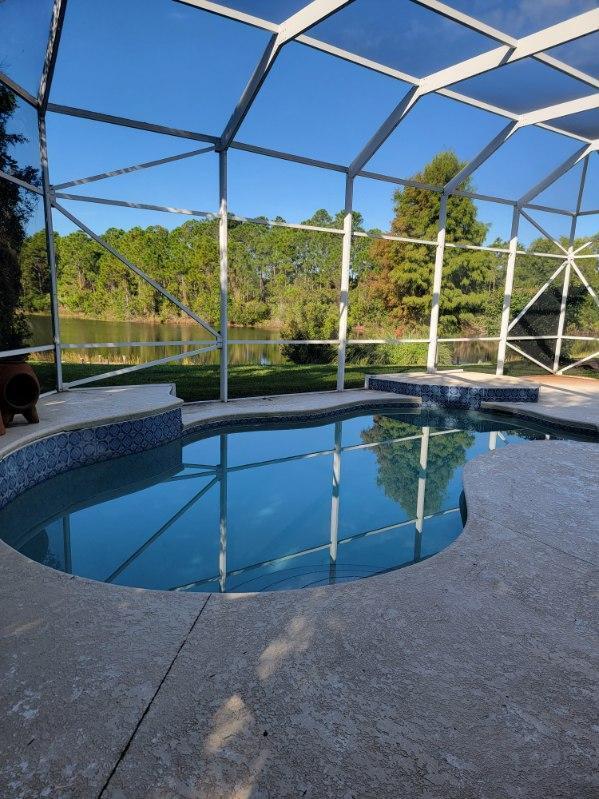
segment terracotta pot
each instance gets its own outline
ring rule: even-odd
[[[12,362],[0,362],[0,435],[5,433],[5,426],[9,425],[16,414],[22,414],[29,423],[39,423],[39,417],[35,406],[40,396],[40,388],[38,380],[31,366],[25,362]]]

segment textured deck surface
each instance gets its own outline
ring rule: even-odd
[[[113,387],[71,390],[57,394],[47,395],[39,400],[38,409],[40,420],[39,424],[27,424],[22,416],[16,416],[14,422],[0,438],[0,458],[9,452],[31,441],[62,431],[100,425],[115,421],[138,418],[154,412],[164,411],[181,406],[183,402],[174,395],[174,384],[157,384],[152,385]]]
[[[547,377],[532,378],[540,387],[538,403],[483,403],[483,407],[504,412],[510,412],[518,416],[526,416],[554,422],[581,430],[599,433],[599,379],[587,378],[575,378],[547,375]]]
[[[182,595],[119,588],[70,577],[35,564],[0,543],[0,796],[134,799],[330,797],[426,797],[430,799],[593,799],[598,795],[596,714],[597,656],[597,567],[599,563],[599,444],[547,441],[499,449],[470,462],[464,470],[469,519],[464,533],[446,551],[416,566],[354,583],[329,588],[261,595]],[[205,403],[206,419],[218,412]]]

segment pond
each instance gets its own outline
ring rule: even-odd
[[[135,341],[140,342],[183,341],[197,341],[211,343],[213,337],[197,324],[171,322],[102,320],[70,317],[61,317],[61,335],[63,343],[94,343]],[[63,360],[84,363],[139,363],[179,353],[182,348],[170,346],[152,347],[134,347],[64,350]],[[264,344],[254,345],[239,345],[231,344],[229,352],[229,360],[231,365],[256,364],[276,364],[285,362],[280,346]],[[52,341],[50,316],[36,314],[28,317],[32,330],[32,346],[47,344]],[[234,327],[229,330],[230,342],[235,339],[260,341],[281,338],[277,331],[248,327]],[[196,363],[219,363],[219,351],[213,351],[193,358]],[[188,349],[200,348],[203,343],[188,346]]]
[[[173,322],[100,320],[83,318],[62,317],[60,322],[63,343],[81,343],[139,341],[205,341],[210,344],[211,336],[199,325]],[[281,334],[277,331],[252,327],[232,327],[229,331],[229,361],[231,365],[257,364],[264,365],[286,363],[280,345],[255,344],[234,345],[234,339],[263,341],[280,339]],[[80,363],[139,363],[175,354],[181,351],[180,347],[165,346],[161,347],[135,347],[65,350],[62,360]],[[460,342],[450,345],[452,355],[450,364],[493,362],[496,356],[497,342]],[[49,316],[36,314],[28,317],[32,328],[32,346],[42,345],[51,342],[51,320]],[[217,350],[193,358],[195,363],[218,363],[220,358]]]

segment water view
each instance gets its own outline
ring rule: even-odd
[[[186,346],[186,350],[196,349],[215,340],[200,325],[174,322],[105,320],[70,317],[61,317],[61,337],[64,344],[83,343],[189,341],[202,343]],[[64,352],[64,360],[82,363],[138,363],[176,354],[182,351],[182,347],[170,346],[127,346],[115,348],[78,349]],[[285,362],[280,346],[264,344],[252,345],[232,345],[229,350],[229,362],[234,365],[251,364],[269,365]],[[32,347],[51,342],[51,320],[49,316],[36,314],[28,316],[32,330]],[[260,341],[276,339],[281,335],[276,331],[252,327],[234,327],[229,330],[230,342],[235,339]],[[193,358],[195,363],[219,363],[219,352],[215,350]]]
[[[63,344],[137,341],[142,342],[187,341],[212,343],[212,338],[200,325],[176,322],[107,320],[72,317],[61,317],[61,333]],[[286,363],[280,345],[260,344],[234,344],[234,339],[262,341],[281,339],[281,333],[277,330],[236,326],[229,329],[229,361],[231,365],[257,364],[264,365]],[[64,350],[63,360],[80,363],[138,363],[179,353],[182,348],[171,346],[124,346],[126,347]],[[440,352],[441,360],[444,352],[451,352],[448,364],[491,362],[496,358],[497,342],[459,342],[448,346]],[[32,347],[51,342],[51,316],[37,314],[28,316],[32,331]],[[197,356],[193,361],[199,363],[219,363],[219,351],[213,351]],[[201,343],[187,346],[186,350],[202,347]]]

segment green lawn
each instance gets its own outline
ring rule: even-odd
[[[229,372],[229,397],[241,397],[323,390],[333,390],[336,385],[336,364],[302,365],[285,364],[273,366],[231,366]],[[169,364],[137,371],[99,382],[93,382],[89,386],[116,385],[129,385],[165,382],[175,383],[178,396],[186,401],[217,399],[219,395],[219,365],[190,365]],[[420,367],[392,366],[364,366],[348,365],[346,369],[345,388],[358,388],[364,386],[364,375],[408,371]],[[111,367],[104,364],[81,364],[65,363],[63,367],[64,381],[68,382],[108,371]],[[30,361],[40,380],[42,391],[49,391],[55,388],[53,363]],[[545,374],[532,364],[510,364],[509,375],[536,374]],[[494,372],[495,365],[475,364],[459,367],[471,371]],[[588,370],[572,370],[569,374],[598,375]]]

